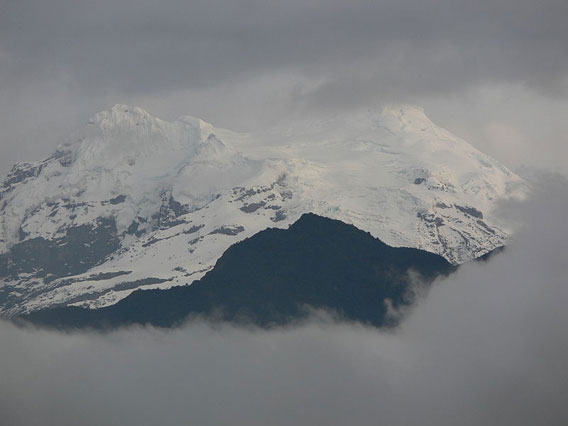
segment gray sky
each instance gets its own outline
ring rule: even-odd
[[[118,103],[136,104],[167,120],[189,113],[224,127],[247,130],[303,118],[398,102],[421,104],[432,119],[513,168],[523,164],[568,172],[568,3],[564,0],[498,0],[486,1],[416,0],[361,1],[351,0],[163,0],[97,0],[0,0],[0,175],[16,161],[35,160],[47,155],[61,139],[95,112]],[[487,264],[467,264],[451,280],[437,284],[395,335],[355,326],[315,321],[296,329],[273,332],[192,324],[171,332],[137,329],[104,335],[64,334],[18,329],[0,321],[0,411],[3,423],[15,426],[35,424],[82,425],[118,424],[127,426],[195,424],[276,425],[414,424],[429,425],[554,425],[567,418],[568,376],[568,323],[566,275],[568,186],[563,178],[547,179],[540,194],[524,205],[503,206],[503,213],[529,226],[518,232],[506,251]]]
[[[168,120],[183,114],[195,115],[221,126],[242,130],[267,126],[302,117],[369,107],[384,103],[405,102],[422,105],[433,120],[514,168],[523,163],[539,167],[567,169],[568,141],[568,3],[564,0],[494,0],[490,1],[414,0],[361,1],[353,0],[206,0],[199,1],[101,0],[93,3],[73,0],[0,0],[0,173],[5,172],[15,161],[38,159],[49,153],[66,134],[96,112],[120,102],[139,105]]]
[[[488,263],[469,263],[448,280],[437,283],[394,334],[357,326],[314,320],[301,327],[270,332],[192,323],[181,329],[166,332],[153,329],[127,329],[105,335],[67,334],[18,329],[0,321],[0,408],[3,423],[12,426],[35,425],[90,425],[113,424],[124,426],[215,425],[356,425],[384,424],[397,425],[477,426],[482,425],[525,426],[563,424],[568,416],[568,368],[568,344],[567,275],[568,229],[565,225],[565,213],[568,208],[568,182],[564,178],[550,176],[539,193],[526,204],[504,206],[502,210],[523,226],[506,250]]]

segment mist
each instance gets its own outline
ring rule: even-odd
[[[568,368],[568,312],[565,308],[568,298],[568,228],[565,223],[568,200],[567,179],[550,175],[529,201],[504,205],[501,211],[520,227],[506,249],[488,262],[466,264],[456,274],[435,284],[398,329],[388,332],[318,316],[297,327],[266,330],[192,321],[179,329],[167,331],[149,328],[128,328],[109,333],[64,333],[0,324],[0,410],[3,424],[14,426],[25,425],[203,425],[359,425],[378,424],[401,425],[557,425],[568,419]]]

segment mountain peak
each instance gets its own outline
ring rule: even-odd
[[[152,116],[145,110],[138,107],[121,104],[116,104],[110,109],[101,111],[96,114],[89,120],[89,124],[93,124],[101,126],[133,124],[142,120],[157,119]]]
[[[120,300],[136,288],[152,285],[164,288],[201,277],[230,245],[269,227],[285,228],[307,212],[352,224],[390,245],[418,248],[437,253],[456,265],[482,255],[506,242],[509,230],[498,227],[492,212],[497,201],[523,194],[523,179],[460,139],[431,122],[420,107],[407,106],[386,108],[381,115],[346,116],[319,122],[312,126],[239,134],[218,128],[189,115],[170,122],[157,118],[140,108],[119,104],[96,115],[77,143],[61,148],[43,162],[24,164],[12,171],[0,187],[0,283],[5,281],[19,302],[14,309],[26,309],[58,303],[77,303],[96,307]],[[71,246],[93,255],[78,263]],[[296,226],[302,226],[313,217],[304,215]],[[72,277],[62,274],[61,264],[65,269]]]
[[[427,116],[423,108],[418,106],[410,105],[391,106],[384,107],[378,119],[379,125],[394,131],[409,130],[425,131],[426,130],[437,129],[437,127]]]
[[[124,104],[115,104],[110,110],[112,113],[117,114],[124,114],[141,115],[150,116],[150,114],[145,110],[137,106],[128,105]]]
[[[122,104],[118,104],[107,110],[97,113],[89,122],[78,143],[72,148],[75,152],[74,158],[86,168],[118,169],[120,165],[125,163],[129,166],[127,174],[133,174],[137,164],[161,174],[169,172],[172,166],[188,160],[202,149],[200,145],[209,143],[209,138],[215,131],[213,126],[195,117],[185,116],[173,122],[169,122],[153,116],[142,108]],[[139,171],[144,174],[143,170]]]
[[[205,121],[200,118],[189,115],[183,115],[171,123],[152,115],[144,109],[137,106],[133,106],[124,104],[117,104],[107,110],[103,110],[94,115],[87,123],[105,128],[113,127],[117,126],[122,127],[137,127],[142,125],[146,122],[150,122],[155,125],[162,126],[174,123],[182,127],[187,127],[209,131],[214,128],[211,124]]]
[[[188,155],[187,151],[192,151],[201,143],[206,143],[208,139],[216,130],[212,125],[198,118],[187,115],[183,116],[172,122],[166,121],[152,115],[142,108],[123,104],[117,104],[108,110],[101,111],[89,120],[89,126],[84,130],[84,134],[81,140],[83,144],[108,145],[111,150],[118,150],[114,154],[120,154],[120,146],[134,155],[145,153],[157,154],[178,151],[186,151],[184,155]]]
[[[387,105],[383,107],[382,114],[392,114],[397,115],[403,117],[415,117],[423,119],[430,121],[425,113],[424,108],[416,105],[408,104],[403,104],[399,105]]]

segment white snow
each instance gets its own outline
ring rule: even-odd
[[[286,227],[308,211],[351,223],[391,245],[415,247],[440,254],[453,263],[462,263],[504,244],[510,230],[497,228],[491,215],[498,200],[524,196],[527,187],[521,178],[456,136],[432,123],[419,107],[399,106],[352,116],[336,117],[298,126],[244,134],[216,128],[194,117],[183,117],[173,122],[161,121],[140,108],[118,105],[93,117],[76,143],[59,147],[69,162],[54,158],[19,168],[42,168],[35,175],[0,189],[0,254],[24,239],[39,237],[52,239],[63,236],[69,226],[93,223],[100,217],[115,217],[122,248],[100,265],[80,276],[68,277],[78,282],[58,287],[62,279],[46,284],[31,276],[8,284],[20,288],[33,285],[43,289],[38,295],[21,301],[16,310],[31,310],[59,303],[73,303],[93,307],[112,304],[135,290],[113,289],[118,284],[151,277],[169,280],[141,288],[162,288],[190,283],[204,274],[229,246],[268,227]],[[187,210],[165,229],[160,229],[153,218],[171,197]],[[125,233],[131,224],[142,217],[145,234],[139,238]],[[104,280],[88,280],[97,273],[131,270],[130,274]],[[224,227],[245,228],[234,235],[214,231]],[[54,208],[62,199],[73,209]],[[124,195],[124,201],[111,204],[110,200]],[[93,299],[76,301],[89,295]]]

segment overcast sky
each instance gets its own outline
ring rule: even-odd
[[[345,425],[528,426],[563,425],[568,417],[568,368],[567,262],[568,236],[564,213],[568,210],[568,181],[558,178],[545,181],[544,190],[526,204],[505,206],[504,211],[519,224],[524,224],[505,251],[488,263],[469,263],[448,279],[437,283],[394,334],[359,326],[312,321],[298,328],[265,331],[192,323],[178,330],[127,329],[100,336],[86,333],[69,334],[19,329],[0,321],[0,409],[3,424],[14,426],[43,425],[72,426],[79,425],[164,426],[183,424],[253,426]]]
[[[333,113],[344,113],[388,103],[421,104],[430,118],[513,168],[524,165],[568,172],[568,2],[564,0],[494,0],[490,1],[416,0],[361,1],[353,0],[94,0],[0,0],[0,175],[16,161],[40,159],[95,112],[118,103],[136,104],[167,120],[189,113],[226,128],[250,130]],[[177,330],[130,329],[104,335],[57,333],[19,329],[0,321],[0,423],[12,426],[43,424],[198,425],[364,425],[381,423],[395,425],[557,425],[567,418],[568,378],[567,241],[568,181],[550,174],[528,203],[502,207],[507,219],[523,224],[505,251],[488,263],[467,264],[449,280],[438,283],[394,334],[356,326],[314,321],[302,327],[271,332],[193,323]]]
[[[196,115],[219,126],[247,130],[326,113],[341,112],[383,104],[404,102],[422,105],[432,119],[512,167],[523,165],[567,169],[568,139],[568,3],[564,0],[502,0],[457,2],[453,0],[293,0],[283,1],[261,0],[101,0],[93,2],[70,0],[0,0],[0,173],[5,173],[14,161],[38,159],[47,154],[71,130],[86,122],[90,116],[117,103],[136,104],[168,120],[184,114]]]

